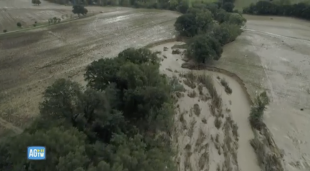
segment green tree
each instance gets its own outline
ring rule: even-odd
[[[226,10],[220,9],[219,9],[214,18],[216,19],[214,20],[217,20],[220,24],[228,20],[230,15],[230,14],[225,11]]]
[[[92,171],[100,171],[104,170],[111,171],[121,171],[126,170],[143,171],[147,170],[148,171],[171,170],[176,169],[172,161],[171,155],[171,151],[163,146],[158,142],[157,147],[151,146],[143,141],[143,136],[138,134],[131,138],[124,135],[115,135],[111,143],[103,148],[104,153],[106,158],[98,164],[97,169],[92,168]]]
[[[231,24],[235,24],[239,26],[243,26],[244,25],[246,21],[244,17],[243,19],[243,16],[237,13],[231,13],[229,16],[228,20],[227,22]]]
[[[90,141],[94,141],[98,138],[104,142],[109,142],[113,133],[119,131],[123,121],[123,115],[118,111],[110,108],[109,102],[105,95],[105,93],[90,89],[83,92],[78,84],[73,82],[62,79],[55,82],[52,86],[48,87],[44,94],[44,101],[41,103],[40,108],[41,118],[39,118],[32,130],[39,128],[44,129],[57,125],[63,125],[68,127],[73,126],[84,132],[88,137]],[[46,122],[49,120],[53,120],[55,122]]]
[[[84,6],[80,5],[74,5],[73,8],[72,12],[75,14],[78,14],[79,17],[82,13],[82,15],[86,15],[88,12],[88,11]]]
[[[0,142],[0,171],[65,171],[69,170],[78,171],[117,171],[132,170],[139,171],[176,170],[172,161],[172,152],[169,134],[173,120],[174,109],[171,97],[172,88],[168,79],[159,73],[159,61],[156,54],[146,49],[126,49],[115,58],[96,61],[91,64],[86,75],[92,83],[85,89],[78,84],[64,79],[60,79],[46,89],[43,95],[43,101],[40,105],[40,116],[21,134]],[[25,156],[19,153],[26,153],[26,147],[34,145],[47,146],[47,160],[42,162],[27,161]]]
[[[234,24],[230,24],[225,22],[225,23],[222,24],[215,27],[214,27],[212,35],[222,44],[220,45],[224,45],[233,41],[242,33],[242,31],[238,25]]]
[[[88,162],[88,158],[85,152],[85,141],[86,136],[79,132],[75,129],[70,129],[66,128],[59,127],[61,128],[53,128],[49,130],[45,131],[39,130],[32,133],[25,132],[15,137],[8,139],[7,142],[1,143],[0,148],[2,150],[1,157],[4,153],[4,162],[6,162],[7,167],[3,167],[3,160],[0,161],[0,170],[8,168],[12,171],[43,171],[41,170],[50,171],[58,171],[57,167],[62,168],[66,165],[71,165],[69,170],[81,167],[85,167]],[[45,146],[46,150],[47,160],[39,162],[33,161],[29,161],[25,156],[20,154],[27,154],[27,146]],[[75,155],[75,161],[71,161],[66,159],[72,159],[71,155]]]
[[[39,0],[32,0],[32,4],[39,5],[41,4],[41,1]]]
[[[188,53],[189,57],[194,58],[197,62],[201,62],[204,63],[209,62],[213,60],[217,60],[220,58],[222,51],[222,47],[220,43],[213,37],[208,35],[199,35],[195,37],[194,37],[193,41],[190,44],[188,49]]]
[[[88,83],[87,85],[92,88],[99,90],[104,90],[109,84],[113,82],[117,82],[116,74],[121,64],[120,60],[116,59],[106,58],[96,61],[92,62],[89,66],[87,66],[85,75],[85,79]]]
[[[22,25],[19,21],[17,24],[17,27],[21,28],[22,26]]]
[[[180,33],[181,36],[193,37],[199,33],[206,33],[208,29],[212,27],[213,23],[213,20],[211,12],[209,10],[191,9],[187,13],[177,18],[177,19],[174,25],[176,30]]]
[[[232,12],[235,6],[234,5],[232,2],[227,2],[225,3],[224,3],[222,8],[226,11],[228,12]]]

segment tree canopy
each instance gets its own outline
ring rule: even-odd
[[[39,0],[32,0],[32,4],[39,5],[41,4],[41,1]]]
[[[193,8],[189,8],[186,13],[178,17],[174,25],[180,36],[189,38],[187,52],[188,57],[194,59],[198,62],[207,63],[213,60],[218,60],[221,56],[222,51],[222,47],[226,44],[235,40],[237,36],[241,34],[241,27],[245,24],[246,20],[242,16],[241,14],[235,13],[230,13],[226,11],[232,11],[233,7],[229,10],[224,10],[227,3],[233,3],[234,1],[227,0],[222,3],[214,3],[208,4],[200,3],[193,4]],[[223,9],[219,7],[223,7]]]
[[[197,35],[196,38],[195,36],[189,46],[188,51],[189,54],[188,55],[192,57],[198,62],[200,62],[205,63],[213,60],[217,60],[219,59],[222,52],[222,47],[220,43],[212,36],[208,35]]]
[[[85,15],[89,12],[88,11],[84,6],[80,5],[74,5],[73,8],[72,12],[75,14],[82,15],[80,14]]]
[[[39,104],[40,116],[21,134],[8,138],[0,143],[0,171],[66,171],[70,170],[77,171],[122,171],[129,170],[139,171],[176,170],[172,158],[172,152],[169,134],[171,130],[173,111],[173,102],[171,98],[172,89],[169,79],[159,73],[159,60],[156,55],[149,50],[143,49],[127,49],[121,52],[114,58],[106,58],[95,61],[88,66],[84,77],[89,84],[86,88],[74,82],[64,79],[60,79],[46,89],[43,95],[43,101]],[[47,160],[40,162],[29,161],[26,157],[27,146],[45,146],[47,150]]]
[[[310,4],[308,3],[301,2],[301,3],[294,4],[290,4],[290,2],[286,0],[282,0],[284,1],[273,2],[265,1],[260,1],[255,4],[251,4],[250,6],[243,9],[244,14],[245,13],[251,14],[266,15],[272,15],[289,16],[296,17],[304,19],[310,19]]]

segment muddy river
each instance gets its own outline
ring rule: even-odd
[[[310,23],[306,21],[292,18],[268,16],[246,16],[247,23],[242,35],[238,37],[236,41],[226,46],[221,59],[216,65],[220,67],[235,73],[243,79],[252,97],[254,97],[257,90],[267,90],[267,91],[272,102],[265,113],[264,119],[274,136],[276,142],[279,147],[283,151],[286,169],[290,171],[301,170],[303,171],[310,170],[310,132],[308,130],[310,123],[310,40]]]

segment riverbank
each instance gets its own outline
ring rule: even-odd
[[[249,142],[254,136],[250,125],[248,121],[248,117],[250,112],[250,102],[244,88],[234,79],[222,73],[212,71],[208,70],[192,71],[188,69],[182,68],[183,61],[182,56],[182,50],[179,48],[180,54],[172,54],[172,47],[176,44],[180,44],[180,42],[170,42],[162,44],[155,43],[151,50],[159,51],[162,62],[161,65],[161,71],[170,77],[175,77],[185,89],[185,92],[179,95],[179,99],[177,105],[177,112],[175,118],[175,135],[174,139],[176,144],[176,148],[178,152],[176,160],[179,165],[180,170],[186,170],[189,168],[192,170],[201,170],[206,169],[213,170],[225,168],[230,169],[259,171],[260,170],[255,153]],[[203,77],[207,77],[211,79],[221,101],[221,105],[214,106],[213,99],[207,87],[202,88],[198,80]],[[227,94],[222,84],[224,79],[232,90],[231,94]],[[217,109],[213,110],[214,107]]]

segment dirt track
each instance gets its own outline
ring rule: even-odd
[[[152,42],[174,37],[174,29],[173,24],[178,14],[170,11],[149,10],[125,8],[102,8],[103,12],[95,16],[68,23],[61,24],[42,29],[38,29],[25,33],[17,33],[4,35],[0,37],[0,114],[3,119],[12,123],[18,127],[23,127],[27,125],[32,118],[38,114],[38,102],[41,101],[41,94],[47,86],[51,84],[56,78],[69,78],[83,83],[83,75],[85,66],[94,60],[104,57],[112,57],[122,50],[129,47],[139,47],[144,46]]]

